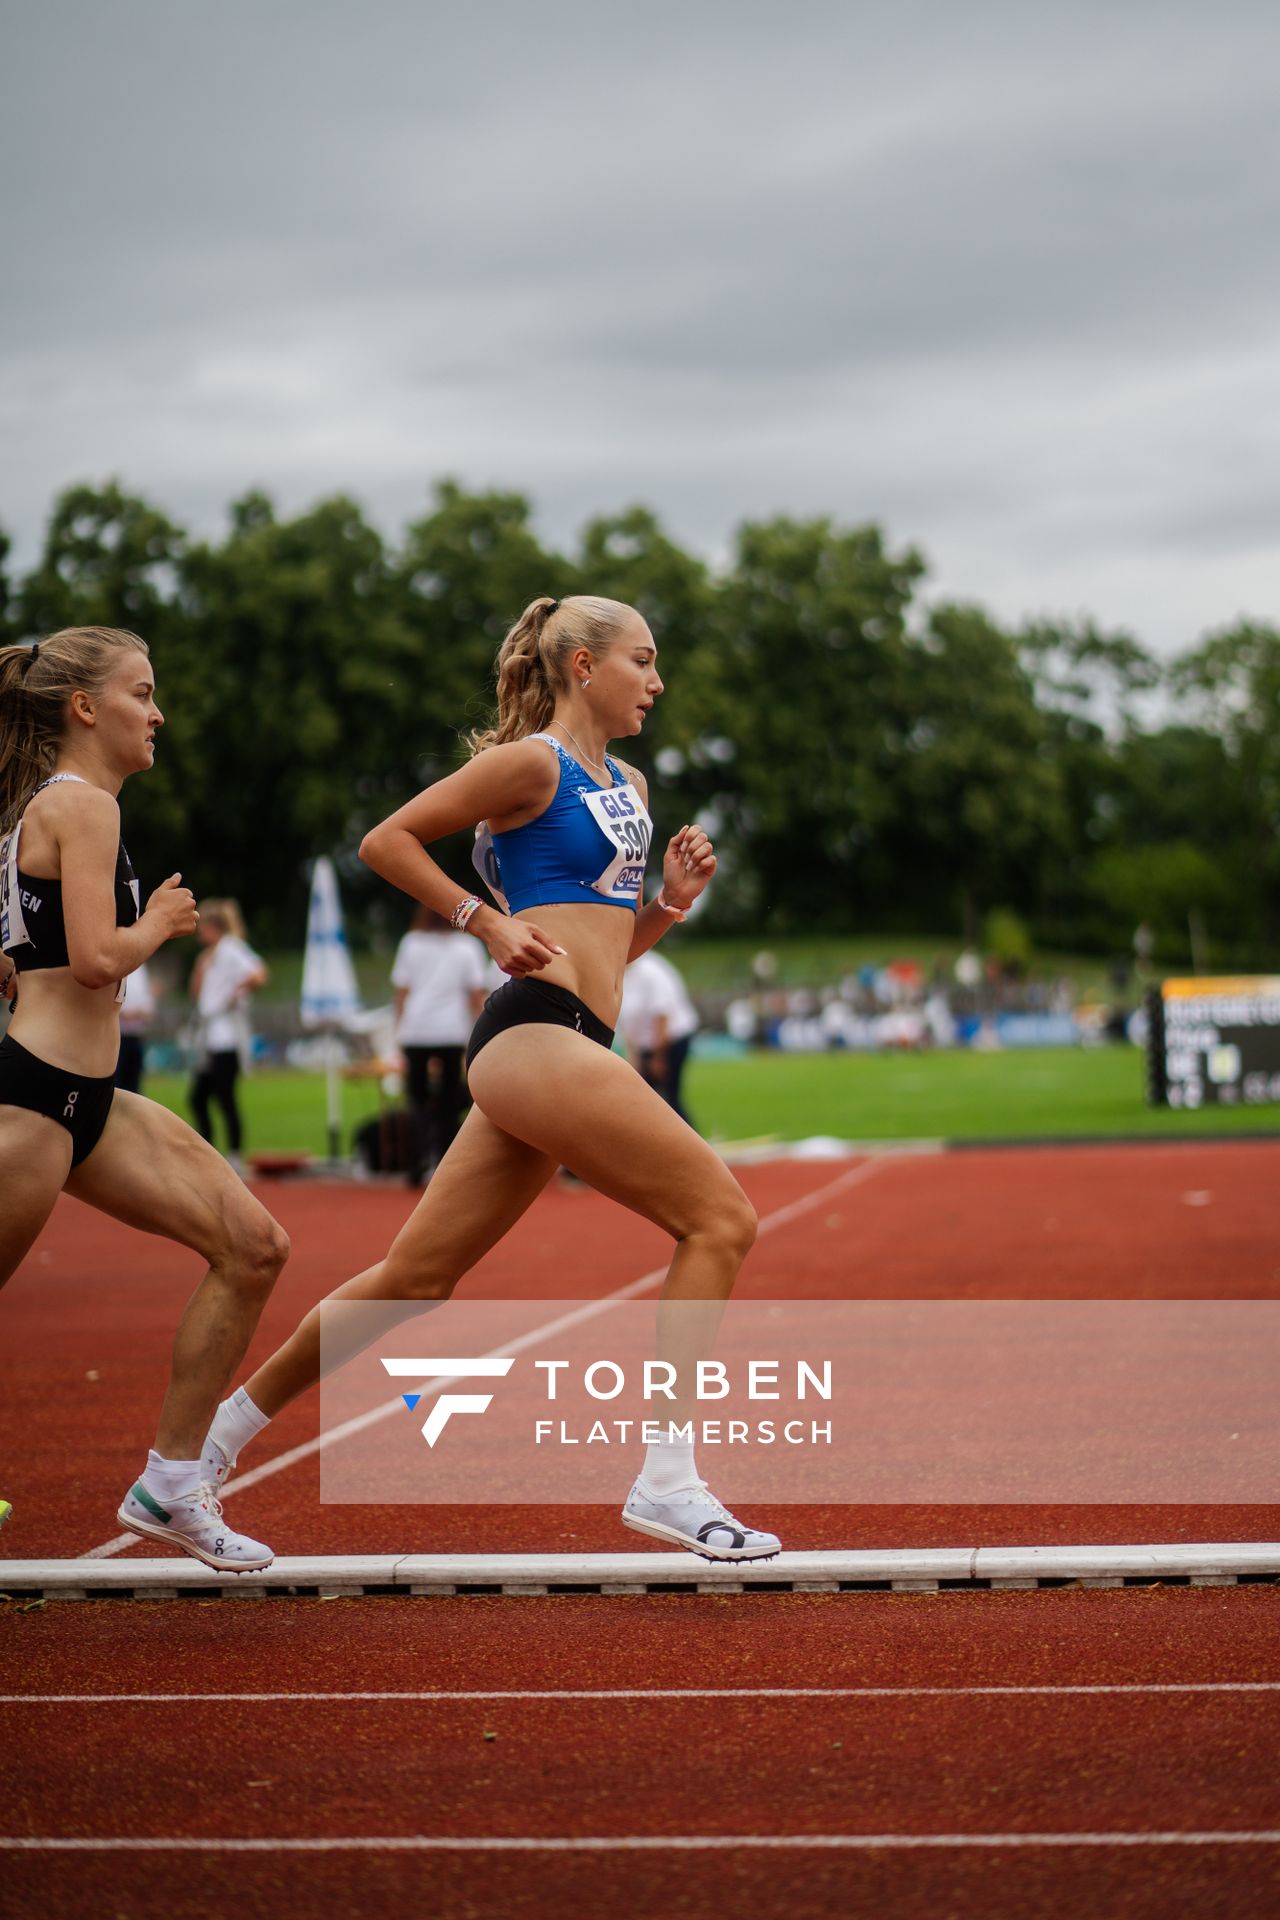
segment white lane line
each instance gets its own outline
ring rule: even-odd
[[[473,1853],[492,1852],[547,1852],[783,1850],[868,1850],[1064,1848],[1271,1845],[1280,1844],[1280,1829],[1270,1830],[1191,1830],[1058,1833],[890,1834],[611,1836],[477,1836],[471,1837],[406,1835],[263,1839],[259,1838],[130,1837],[82,1838],[0,1836],[0,1849],[16,1851],[302,1853],[407,1851]]]
[[[304,1692],[96,1693],[0,1694],[0,1704],[39,1704],[386,1703],[661,1700],[846,1700],[900,1698],[938,1698],[1203,1694],[1246,1694],[1280,1692],[1280,1681],[1202,1682],[1006,1685],[945,1687],[899,1686],[713,1688],[545,1689]]]
[[[280,1454],[225,1484],[221,1496],[244,1490],[308,1458],[320,1450],[403,1411],[403,1400],[398,1394],[373,1409]],[[560,1332],[604,1313],[614,1304],[636,1296],[663,1282],[669,1262],[568,1314],[561,1315],[482,1357],[489,1358],[513,1355],[537,1345]],[[864,1182],[899,1157],[890,1152],[848,1170],[798,1200],[782,1206],[759,1221],[757,1237],[789,1223],[835,1193]],[[109,1558],[136,1544],[137,1535],[124,1532],[77,1557],[83,1559]],[[446,1376],[425,1385],[423,1398],[429,1397],[451,1383]]]

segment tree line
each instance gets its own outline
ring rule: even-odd
[[[394,545],[344,496],[283,519],[260,491],[236,500],[218,541],[194,539],[155,505],[115,485],[70,487],[55,503],[39,560],[14,578],[0,530],[0,639],[21,640],[73,623],[128,625],[150,643],[166,725],[154,772],[124,793],[127,836],[139,871],[157,876],[181,866],[198,892],[238,896],[260,941],[297,944],[304,921],[308,862],[323,850],[337,854],[358,928],[397,931],[404,911],[354,858],[365,829],[462,759],[464,734],[491,710],[494,654],[508,625],[535,594],[593,592],[632,602],[651,622],[668,691],[628,754],[646,771],[659,836],[697,815],[713,830],[724,863],[704,924],[724,929],[916,931],[980,939],[984,918],[1024,924],[1042,947],[1125,950],[1140,919],[1154,929],[1158,958],[1181,965],[1196,927],[1215,965],[1271,965],[1280,924],[1280,630],[1242,621],[1168,661],[1088,621],[1002,626],[979,606],[925,599],[926,561],[915,547],[894,548],[880,528],[782,517],[740,526],[727,562],[716,568],[682,549],[643,506],[590,521],[571,553],[543,544],[524,496],[444,484]],[[446,850],[459,879],[469,871],[465,845]]]

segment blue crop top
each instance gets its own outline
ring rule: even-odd
[[[552,734],[530,735],[554,748],[559,762],[559,783],[550,804],[537,818],[517,828],[493,835],[485,824],[478,828],[473,863],[496,899],[511,913],[546,905],[585,902],[614,904],[637,910],[652,833],[652,821],[624,770],[606,754],[605,763],[615,783],[609,789],[598,785]]]

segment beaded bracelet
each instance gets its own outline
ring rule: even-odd
[[[459,932],[465,931],[476,912],[480,909],[482,902],[478,896],[473,895],[466,897],[457,903],[450,917],[452,927]]]

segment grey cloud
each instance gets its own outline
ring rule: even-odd
[[[51,494],[72,479],[118,471],[189,524],[209,530],[234,492],[261,481],[291,507],[337,486],[356,492],[390,528],[418,509],[434,474],[526,488],[555,539],[590,512],[648,498],[682,539],[718,552],[739,518],[779,510],[881,518],[934,556],[938,580],[1013,615],[1052,596],[1179,645],[1232,581],[1276,612],[1265,505],[1280,491],[1280,457],[1264,426],[1280,397],[1279,135],[1271,96],[1280,28],[1261,5],[1038,8],[1009,4],[652,5],[634,12],[583,5],[441,7],[323,0],[201,10],[142,0],[112,8],[56,0],[3,7],[0,168],[11,183],[0,230],[6,273],[0,324],[0,515],[29,557]]]

